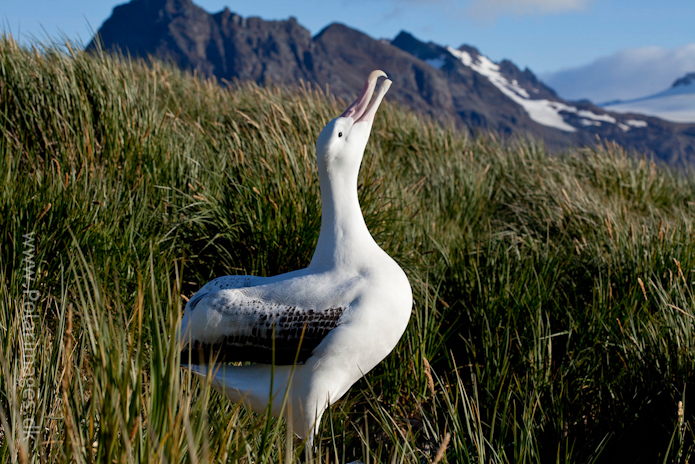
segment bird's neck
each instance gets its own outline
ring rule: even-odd
[[[331,176],[327,171],[319,174],[321,191],[322,209],[321,227],[317,246],[311,261],[310,267],[317,269],[359,268],[383,252],[378,246],[367,229],[359,203],[357,192],[357,173],[351,176],[339,175]]]

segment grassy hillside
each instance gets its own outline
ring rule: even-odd
[[[320,225],[320,199],[313,146],[320,129],[346,106],[314,88],[290,89],[205,81],[159,64],[149,65],[52,47],[27,51],[5,37],[0,43],[0,383],[0,456],[3,462],[287,462],[301,456],[302,445],[285,432],[283,422],[247,413],[180,369],[173,333],[186,299],[211,277],[227,274],[273,275],[308,265]],[[692,172],[677,174],[611,145],[599,150],[580,149],[555,158],[534,141],[501,142],[490,136],[470,139],[387,103],[379,111],[362,167],[359,190],[366,221],[378,243],[402,265],[411,280],[415,301],[410,326],[394,352],[324,415],[317,462],[510,462],[686,462],[693,452],[695,416],[690,400],[695,387],[695,178]]]

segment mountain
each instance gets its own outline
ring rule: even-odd
[[[658,117],[668,121],[684,123],[695,123],[695,71],[676,80],[670,88],[656,94],[634,100],[610,102],[602,106],[606,109],[614,112],[623,113],[643,114]]]
[[[463,45],[457,49],[419,41],[409,34],[402,31],[391,43],[450,75],[465,72],[472,70],[479,79],[484,78],[495,87],[497,91],[521,108],[534,123],[529,130],[527,125],[523,128],[535,135],[539,135],[553,148],[569,143],[577,145],[594,145],[597,137],[614,141],[628,148],[655,155],[670,162],[695,161],[695,125],[681,125],[650,117],[612,113],[587,101],[569,103],[559,98],[555,91],[545,85],[528,69],[522,71],[507,59],[496,64],[472,46]],[[488,91],[483,97],[489,102],[489,98],[494,92]]]
[[[294,83],[300,78],[308,79],[307,68],[311,68],[311,55],[305,53],[312,41],[311,34],[292,17],[287,21],[265,21],[258,18],[243,18],[225,9],[217,14],[210,14],[189,0],[137,0],[115,7],[111,16],[106,20],[97,33],[106,49],[119,49],[143,57],[151,55],[164,60],[171,60],[184,68],[195,70],[204,75],[263,82]],[[92,50],[96,45],[94,38],[87,48]]]
[[[470,132],[493,130],[505,136],[530,134],[543,139],[550,149],[561,150],[571,145],[595,145],[598,137],[617,142],[627,148],[654,155],[670,163],[695,162],[695,125],[675,124],[657,118],[613,113],[587,102],[566,102],[527,69],[522,71],[510,61],[494,63],[473,46],[463,45],[457,49],[419,40],[407,32],[402,32],[393,40],[378,40],[342,24],[331,24],[314,37],[293,18],[282,21],[267,21],[256,17],[244,18],[226,9],[212,15],[189,0],[134,0],[129,3],[117,6],[87,48],[96,49],[98,40],[106,50],[119,50],[140,57],[152,56],[174,62],[186,69],[195,70],[200,74],[228,80],[236,79],[290,85],[305,81],[326,88],[344,100],[351,100],[361,88],[365,76],[373,69],[383,69],[394,83],[388,97],[443,122],[451,122]]]

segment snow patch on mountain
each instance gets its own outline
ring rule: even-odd
[[[577,129],[565,122],[559,112],[571,107],[562,103],[543,99],[531,100],[527,91],[519,86],[515,81],[509,82],[499,71],[499,66],[483,55],[479,55],[476,60],[466,51],[458,50],[447,46],[447,51],[464,64],[480,74],[486,76],[490,81],[494,85],[507,96],[518,104],[522,106],[533,120],[543,125],[574,133]]]
[[[637,101],[625,102],[605,107],[608,110],[620,113],[632,113],[641,114],[658,117],[672,122],[685,123],[695,123],[695,94],[691,95],[677,95]]]
[[[648,125],[647,121],[630,119],[626,121],[626,124],[630,126],[638,128],[647,127]]]
[[[673,86],[666,90],[643,98],[620,102],[616,102],[605,106],[608,110],[620,113],[634,113],[655,116],[672,122],[689,123],[695,122],[695,73],[691,73],[676,81]]]
[[[565,121],[562,112],[575,114],[580,118],[579,123],[584,126],[599,126],[603,123],[616,124],[622,131],[627,131],[634,127],[645,127],[648,123],[634,120],[645,125],[629,125],[618,122],[615,118],[607,114],[597,114],[588,110],[581,110],[575,107],[561,102],[544,99],[531,99],[528,91],[519,85],[515,79],[510,82],[500,71],[500,67],[484,55],[479,55],[475,58],[465,51],[447,47],[447,51],[465,65],[484,76],[504,94],[518,104],[523,107],[531,119],[540,124],[568,132],[577,132],[576,128]],[[537,93],[537,89],[530,89],[534,91]]]

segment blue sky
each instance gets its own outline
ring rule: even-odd
[[[629,93],[659,91],[690,68],[691,51],[688,45],[695,44],[695,0],[668,0],[658,3],[652,0],[312,0],[301,2],[270,0],[236,2],[229,0],[193,0],[209,12],[215,12],[227,7],[243,16],[259,16],[265,19],[284,19],[293,15],[314,34],[331,22],[341,22],[363,31],[376,38],[392,38],[402,29],[408,30],[420,39],[457,47],[464,43],[476,46],[493,60],[510,59],[523,69],[527,66],[543,77],[568,98],[587,96],[597,100],[601,99],[593,88],[575,91],[578,83],[584,80],[582,72],[601,72],[604,67],[595,65],[594,61],[631,51],[638,61],[644,56],[644,63],[630,72],[642,73],[659,66],[669,68],[650,80],[651,84],[632,91],[629,85],[614,82],[613,88]],[[0,16],[6,29],[26,40],[29,36],[45,37],[44,29],[53,38],[61,31],[71,38],[81,37],[85,43],[91,38],[89,26],[98,28],[118,2],[75,0],[6,0],[0,10]],[[671,56],[669,62],[653,61],[660,54]],[[650,50],[649,54],[639,54],[640,50]],[[600,82],[602,78],[592,75],[595,81]],[[565,78],[568,68],[572,78]],[[609,77],[614,71],[604,69]],[[631,95],[621,95],[617,98],[626,98]],[[695,47],[691,57],[695,61]]]

